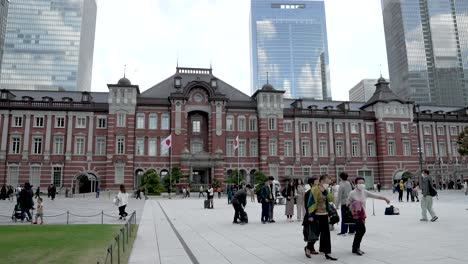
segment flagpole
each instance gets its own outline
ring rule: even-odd
[[[238,187],[240,184],[240,180],[239,182],[240,176],[240,169],[239,154],[239,146],[237,149],[238,163]]]
[[[171,141],[171,145],[169,149],[169,158],[170,156],[169,165],[169,174],[170,178],[169,187],[169,199],[171,199],[172,185],[172,139]]]

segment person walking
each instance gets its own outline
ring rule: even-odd
[[[417,183],[415,183],[413,189],[413,193],[412,193],[414,198],[418,201],[416,202],[419,202],[419,184]]]
[[[218,199],[221,199],[221,192],[222,190],[220,186],[217,187]]]
[[[293,222],[292,217],[294,214],[294,201],[296,193],[296,189],[294,184],[294,180],[292,179],[290,179],[288,184],[285,188],[287,189],[285,191],[286,195],[285,199],[286,198],[285,214],[287,217],[287,221],[289,222]]]
[[[56,195],[56,188],[54,184],[52,184],[50,191],[51,200],[54,200]]]
[[[432,180],[430,176],[429,175],[429,171],[427,170],[422,170],[420,181],[421,185],[422,196],[421,201],[422,217],[419,221],[428,222],[427,213],[428,210],[430,214],[432,218],[431,217],[431,222],[435,222],[438,218],[438,217],[433,209],[433,198],[430,194],[436,191],[434,189],[431,185]]]
[[[134,199],[141,199],[139,200],[143,199],[141,197],[141,192],[140,188],[137,188],[136,193],[136,198]]]
[[[315,240],[309,241],[308,237],[304,236],[304,240],[308,243],[304,249],[306,257],[310,258],[312,254],[319,254],[315,250],[314,246],[319,237],[320,242],[319,251],[324,253],[327,260],[337,261],[338,259],[331,256],[331,241],[329,225],[329,219],[328,215],[330,211],[330,202],[333,202],[333,195],[327,191],[329,184],[331,178],[327,175],[321,175],[319,181],[319,185],[313,187],[308,191],[305,194],[304,200],[306,201],[306,205],[307,215],[304,219],[303,225],[306,228],[310,227],[307,225],[316,225],[317,231],[317,240]],[[308,183],[313,185],[313,179],[309,179]],[[303,231],[304,235],[307,233]]]
[[[47,189],[48,194],[48,198],[50,198],[51,194],[51,192],[52,184],[50,184]]]
[[[21,222],[23,222],[25,217],[25,213],[27,214],[29,221],[32,221],[32,216],[30,211],[33,207],[34,204],[33,199],[33,191],[31,190],[31,186],[29,182],[26,182],[19,194],[18,203],[20,204],[21,210]]]
[[[10,184],[10,186],[8,186],[7,197],[8,195],[8,200],[11,201],[13,200],[13,196],[14,190],[13,192],[13,188]]]
[[[275,223],[274,216],[274,209],[275,203],[277,196],[277,187],[275,183],[274,184],[274,179],[273,175],[268,177],[269,181],[269,189],[270,187],[269,193],[270,197],[269,198],[270,205],[269,206],[269,223]]]
[[[190,194],[191,190],[190,186],[191,185],[187,186],[186,193],[187,198],[190,198]]]
[[[354,234],[355,230],[354,225],[347,223],[346,224],[343,218],[348,210],[347,204],[347,201],[349,194],[352,190],[352,186],[350,182],[348,180],[349,175],[345,172],[341,172],[339,176],[341,180],[339,187],[337,196],[335,200],[335,207],[341,209],[341,229],[340,233],[337,234],[340,235],[346,235],[349,231],[349,234]]]
[[[1,200],[5,200],[7,196],[7,190],[5,185],[3,185],[0,192],[0,198]]]
[[[236,192],[236,193],[232,199],[232,204],[235,211],[233,223],[236,224],[240,223],[242,225],[247,223],[246,213],[245,213],[244,209],[246,205],[247,195],[246,189],[245,188],[241,188],[240,190]]]
[[[40,188],[39,185],[36,189],[35,196],[36,200],[39,196],[40,198]]]
[[[212,185],[210,185],[208,191],[208,192],[209,208],[211,209],[215,208],[213,206],[214,190]]]
[[[37,209],[35,219],[33,224],[37,224],[38,217],[41,221],[40,223],[42,226],[43,222],[43,210],[44,206],[43,199],[40,197],[38,197],[37,200]]]
[[[128,194],[124,185],[122,185],[124,184],[120,185],[120,189],[118,194],[117,197],[119,201],[118,200],[119,218],[121,220],[126,220],[126,216],[128,215],[125,210],[127,205],[128,205]]]
[[[378,192],[381,192],[381,187],[382,187],[380,182],[377,183],[377,188]]]
[[[262,186],[258,192],[258,196],[257,198],[260,203],[261,201],[262,206],[261,221],[264,224],[269,221],[270,203],[271,196],[270,193],[270,181],[267,177],[264,182],[264,186]]]
[[[365,179],[362,177],[358,177],[355,179],[356,189],[350,192],[347,200],[347,204],[352,212],[355,223],[356,233],[354,237],[352,248],[352,253],[356,254],[360,256],[365,253],[360,249],[360,245],[363,237],[366,231],[365,222],[366,215],[365,213],[366,203],[367,197],[386,201],[388,205],[391,201],[386,197],[375,194],[366,190],[365,187]]]
[[[298,221],[302,221],[306,211],[305,212],[304,201],[305,190],[304,186],[303,181],[302,179],[298,179],[296,187],[296,203],[297,215],[297,219]]]
[[[182,196],[183,199],[186,198],[186,192],[187,192],[185,187],[183,187],[182,192],[183,195]]]
[[[403,192],[405,187],[404,186],[403,180],[399,180],[401,181],[398,184],[398,190],[397,188],[399,195],[399,202],[403,202]]]
[[[228,204],[231,204],[232,196],[233,196],[232,193],[232,189],[230,185],[227,189],[227,194]]]
[[[411,201],[414,202],[413,190],[414,184],[410,177],[406,182],[405,185],[406,190],[407,194],[407,202],[409,202],[409,198],[411,195]]]
[[[204,190],[202,184],[199,189],[199,199],[202,195],[204,199],[205,196],[204,195]]]
[[[96,188],[96,198],[99,198],[100,194],[100,188],[98,185]],[[67,189],[68,191],[68,188]]]
[[[468,195],[468,180],[465,180],[464,183],[464,191],[465,195]]]

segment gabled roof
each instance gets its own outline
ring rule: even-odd
[[[217,93],[223,94],[231,101],[254,101],[251,97],[243,93],[237,89],[223,81],[215,77],[212,73],[212,69],[181,68],[177,66],[177,72],[173,75],[159,83],[141,93],[139,97],[148,98],[167,98],[173,93],[177,92],[177,90],[174,86],[174,80],[177,76],[181,78],[181,85],[182,89],[191,82],[196,81],[206,82],[206,83],[210,84],[210,82],[213,78],[217,80]]]
[[[401,102],[399,103],[404,104],[413,103],[410,101],[408,101],[401,98],[394,93],[393,92],[389,87],[389,82],[388,82],[382,77],[380,77],[377,82],[376,86],[376,90],[372,97],[360,108],[364,109],[375,104],[380,102],[387,103],[394,101]]]

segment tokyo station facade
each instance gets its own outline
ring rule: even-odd
[[[368,102],[346,102],[283,98],[284,91],[267,84],[250,97],[214,76],[211,69],[177,67],[175,74],[143,92],[124,77],[115,84],[108,84],[109,92],[85,92],[0,90],[0,183],[14,186],[29,181],[35,186],[45,187],[52,183],[61,188],[72,188],[78,192],[94,191],[98,185],[103,189],[116,189],[122,182],[129,188],[138,187],[142,173],[152,168],[161,176],[167,175],[171,167],[179,167],[186,178],[181,181],[195,185],[212,183],[215,178],[222,181],[238,168],[243,182],[252,182],[254,172],[260,171],[281,181],[290,178],[303,178],[326,173],[334,178],[344,170],[352,177],[364,176],[369,187],[378,182],[389,189],[395,179],[418,173],[421,167],[428,168],[437,179],[462,179],[468,172],[467,160],[458,154],[456,141],[459,134],[468,123],[468,109],[443,106],[419,106],[398,97],[389,89],[389,83],[382,78],[378,80],[376,92]],[[170,134],[172,138],[171,155],[159,144]],[[234,150],[234,140],[239,137],[239,148]]]

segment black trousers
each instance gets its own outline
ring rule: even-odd
[[[128,215],[125,211],[126,205],[125,205],[118,207],[119,209],[119,215],[122,217],[126,217]]]
[[[318,221],[319,239],[320,240],[319,245],[319,251],[324,253],[326,254],[330,254],[331,252],[331,242],[329,226],[328,215],[317,215],[314,221]],[[314,247],[315,243],[316,242],[308,242],[307,247],[310,251],[315,251]]]
[[[344,217],[347,205],[341,205],[341,229],[340,233],[344,234],[347,233],[348,233],[348,227],[349,229],[349,233],[351,234],[355,232],[355,228],[354,225],[345,224],[343,220],[343,216]]]
[[[399,189],[398,188],[399,196],[399,201],[403,201],[403,190]]]
[[[353,242],[353,249],[360,249],[360,245],[363,237],[366,231],[366,228],[364,223],[362,220],[358,220],[355,226],[356,230],[356,231]]]
[[[235,211],[234,218],[233,222],[238,222],[238,218],[240,221],[240,222],[244,222],[245,220],[244,218],[243,220],[244,213],[244,209],[241,204],[237,203],[232,203],[233,206]]]
[[[262,202],[262,208],[261,221],[264,222],[268,221],[269,219],[270,203],[268,202]]]
[[[414,198],[412,188],[408,188],[406,189],[407,193],[407,202],[409,201],[409,197],[411,196],[411,200],[414,201]]]

